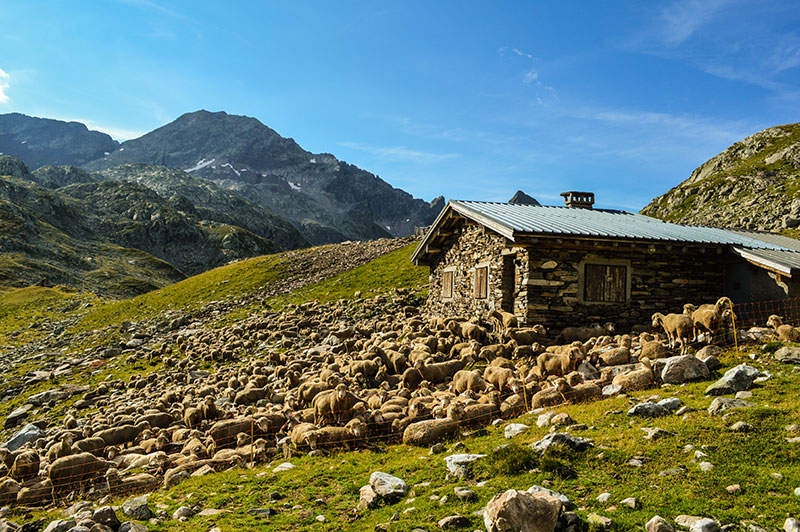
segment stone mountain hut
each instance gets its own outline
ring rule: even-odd
[[[593,208],[595,194],[572,191],[563,193],[566,206],[466,201],[449,201],[412,254],[412,262],[430,266],[429,309],[441,315],[470,315],[499,308],[517,315],[522,325],[543,324],[549,328],[612,321],[622,327],[649,322],[652,312],[680,312],[684,303],[710,303],[725,294],[736,303],[797,296],[800,291],[800,241],[774,235],[674,224],[630,212]]]

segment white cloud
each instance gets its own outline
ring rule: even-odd
[[[4,70],[0,69],[0,104],[8,103],[10,101],[10,97],[6,94],[5,90],[9,88],[9,81],[10,77]]]
[[[433,163],[452,159],[460,157],[460,154],[454,153],[440,153],[426,152],[412,149],[402,146],[384,147],[372,146],[356,142],[345,141],[338,144],[341,146],[355,150],[365,152],[382,159],[392,161],[399,161],[419,163]]]
[[[674,46],[681,44],[710,22],[725,8],[740,0],[680,0],[664,8],[661,13],[660,19],[662,30],[662,37],[665,43]]]
[[[524,76],[523,81],[525,84],[529,84],[535,81],[539,82],[538,81],[538,76],[539,78],[538,72],[534,70],[529,70]]]

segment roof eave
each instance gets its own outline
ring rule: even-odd
[[[792,267],[751,253],[744,249],[733,246],[732,251],[754,265],[779,273],[788,277],[792,277],[794,270]]]

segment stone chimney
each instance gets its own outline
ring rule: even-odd
[[[594,193],[590,192],[569,191],[561,193],[561,195],[564,199],[566,206],[577,208],[592,209],[594,201]]]

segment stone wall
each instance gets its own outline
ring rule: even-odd
[[[427,307],[433,315],[456,316],[470,316],[501,308],[503,300],[503,275],[504,260],[514,260],[515,270],[520,273],[515,276],[514,312],[523,318],[527,310],[527,300],[525,294],[518,294],[519,288],[523,286],[523,280],[527,278],[528,256],[524,250],[511,247],[511,242],[491,231],[471,222],[464,222],[456,231],[456,236],[449,241],[450,245],[444,249],[435,262],[431,264],[430,291]],[[488,266],[487,299],[476,299],[474,295],[474,271],[477,266]],[[449,269],[453,271],[453,298],[442,297],[443,272]],[[514,259],[503,259],[507,254]]]
[[[431,265],[430,290],[428,309],[433,315],[456,316],[471,316],[502,308],[504,260],[514,262],[513,310],[523,324],[541,323],[555,332],[566,326],[581,326],[596,322],[613,321],[621,331],[635,324],[648,324],[653,312],[681,312],[683,304],[713,302],[722,294],[724,259],[729,257],[715,248],[677,247],[619,244],[599,245],[595,242],[577,240],[559,241],[548,239],[514,243],[475,223],[464,220]],[[581,262],[621,263],[629,266],[629,300],[624,303],[587,303],[581,301]],[[483,265],[488,266],[488,298],[479,300],[474,297],[474,268]],[[453,270],[453,298],[442,298],[443,271]],[[506,262],[506,274],[510,272],[510,264]]]
[[[648,324],[653,312],[680,313],[684,303],[700,304],[715,301],[722,294],[723,286],[724,255],[711,248],[702,253],[698,247],[668,249],[664,246],[641,246],[637,248],[621,245],[615,247],[583,246],[578,244],[547,247],[543,244],[534,244],[529,248],[531,269],[527,292],[528,324],[541,323],[550,329],[557,330],[567,326],[581,326],[596,322],[614,322],[619,330],[625,330],[635,324]],[[581,301],[580,266],[582,262],[602,262],[629,263],[630,279],[629,301],[622,303],[587,303]]]

